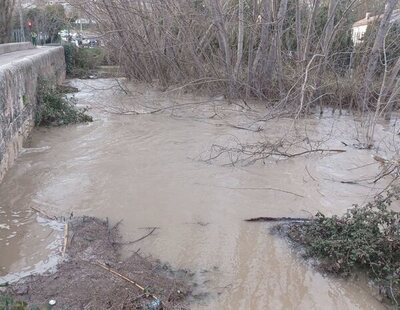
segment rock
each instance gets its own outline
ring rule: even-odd
[[[20,285],[22,286],[17,286],[14,291],[16,295],[24,295],[28,294],[29,288],[27,285]]]

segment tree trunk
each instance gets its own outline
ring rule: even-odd
[[[318,9],[320,4],[320,0],[314,0],[312,9],[311,14],[308,21],[307,28],[306,37],[304,45],[304,49],[302,57],[303,62],[304,62],[308,59],[308,55],[311,42],[312,39],[311,34],[313,30],[313,25],[314,25]]]
[[[19,0],[18,3],[18,8],[19,18],[20,26],[21,38],[22,42],[25,42],[26,40],[24,28],[23,16],[21,0]]]
[[[296,17],[295,24],[296,38],[297,58],[298,60],[301,59],[302,43],[302,24],[301,5],[300,0],[296,0]]]
[[[327,68],[329,56],[330,54],[330,50],[334,36],[334,25],[338,0],[330,0],[329,4],[328,13],[328,18],[326,24],[324,28],[323,38],[321,38],[322,44],[321,48],[324,58],[320,60],[317,71],[317,76],[322,77]],[[323,108],[322,93],[321,94],[322,88],[322,80],[321,78],[316,81],[316,89],[314,94],[314,98],[318,101],[320,108],[320,114],[324,113],[323,112]]]
[[[253,27],[249,29],[248,51],[247,69],[248,73],[247,78],[246,93],[246,97],[250,96],[252,80],[253,80],[253,70],[252,70],[254,54],[254,41],[255,33],[257,30],[257,25],[256,23],[258,14],[257,5],[258,0],[253,0],[252,3],[252,21]]]
[[[367,62],[366,66],[365,71],[363,88],[361,92],[360,91],[361,97],[362,110],[364,111],[368,109],[368,105],[370,98],[371,93],[371,89],[373,85],[373,81],[376,70],[380,56],[380,54],[383,48],[385,37],[390,25],[390,19],[395,8],[399,0],[387,0],[387,2],[383,16],[380,23],[374,43],[371,51],[369,55],[368,62],[364,58],[363,62]]]
[[[276,18],[276,28],[270,49],[268,59],[266,70],[266,74],[268,75],[269,79],[273,79],[274,74],[279,84],[280,90],[282,90],[281,84],[282,78],[282,44],[283,26],[286,16],[288,0],[281,0]]]
[[[393,100],[394,94],[395,94],[399,91],[396,88],[396,83],[398,79],[398,75],[400,72],[400,57],[399,57],[391,71],[390,75],[386,84],[383,92],[381,95],[383,100],[387,101],[385,119],[390,119],[394,104],[395,101]]]
[[[15,6],[15,0],[0,0],[0,44],[2,43],[6,43],[10,42],[11,35],[12,19]]]
[[[269,37],[269,33],[271,20],[271,5],[270,0],[264,0],[263,5],[264,3],[261,19],[262,26],[261,27],[260,42],[256,52],[256,55],[254,59],[252,71],[254,73],[256,73],[258,64],[259,64],[260,60],[266,49]]]
[[[325,59],[327,59],[329,55],[329,51],[332,44],[334,29],[334,25],[336,13],[337,6],[338,4],[338,0],[330,0],[329,5],[328,14],[328,18],[327,22],[325,26],[325,31],[322,50],[323,50],[323,54],[325,55]]]
[[[238,15],[238,20],[239,18],[238,25],[238,37],[237,52],[237,56],[236,63],[234,71],[234,76],[235,80],[237,80],[239,71],[241,64],[243,53],[244,30],[244,0],[239,0]]]
[[[226,79],[228,84],[228,92],[227,96],[229,97],[233,96],[235,92],[233,83],[234,83],[232,68],[231,59],[231,52],[228,41],[228,37],[223,16],[220,5],[219,0],[211,0],[211,7],[213,15],[215,25],[217,26],[218,34],[218,38],[219,44],[222,49],[224,56],[224,62]]]

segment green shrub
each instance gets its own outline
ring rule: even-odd
[[[74,64],[74,57],[75,49],[74,45],[70,44],[65,44],[67,45],[63,45],[66,64],[66,72],[68,76],[72,75],[73,74]]]
[[[19,301],[15,301],[14,299],[9,296],[5,295],[0,295],[0,310],[23,310],[27,309],[27,304],[24,302]]]
[[[356,205],[343,216],[327,217],[320,213],[316,217],[315,221],[291,224],[287,235],[293,240],[303,245],[307,255],[319,259],[320,265],[325,271],[346,275],[359,270],[368,272],[369,276],[386,292],[387,297],[396,303],[400,300],[400,213],[393,211],[389,209],[393,199],[399,199],[399,189],[388,193],[386,197],[380,196],[374,201],[362,207]]]
[[[72,44],[65,44],[64,47],[64,51],[66,62],[66,71],[68,76],[70,77],[85,78],[92,74],[98,67],[106,63],[106,56],[105,51],[101,48],[79,48]]]
[[[87,109],[83,109],[77,108],[73,100],[65,97],[56,87],[52,87],[48,81],[43,80],[39,80],[38,85],[38,90],[37,101],[38,103],[35,115],[35,123],[37,126],[62,125],[84,122],[92,122],[92,117],[86,114]]]

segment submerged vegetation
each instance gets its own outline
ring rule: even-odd
[[[370,278],[380,287],[380,291],[394,303],[399,306],[400,298],[400,214],[390,209],[392,201],[400,199],[400,191],[398,188],[391,191],[384,196],[379,196],[373,201],[362,207],[356,205],[342,216],[327,217],[320,213],[317,214],[315,220],[311,221],[290,224],[288,228],[287,233],[290,239],[304,246],[306,252],[306,256],[318,259],[320,267],[326,272],[347,276],[357,271],[367,272]]]
[[[38,103],[35,115],[35,124],[38,126],[42,126],[57,125],[55,126],[84,122],[92,122],[92,117],[86,114],[87,110],[86,108],[77,108],[73,98],[67,98],[64,94],[60,92],[59,88],[54,87],[47,81],[43,80],[39,80],[38,87]]]

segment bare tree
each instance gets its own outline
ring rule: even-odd
[[[297,59],[301,59],[302,49],[302,44],[303,40],[302,35],[302,16],[301,11],[302,1],[300,0],[296,0],[296,12],[295,21],[296,39],[297,55]]]
[[[365,65],[365,75],[364,82],[362,87],[361,96],[362,109],[365,111],[368,109],[368,104],[370,99],[371,91],[378,62],[380,57],[380,53],[382,53],[384,45],[385,36],[390,26],[390,19],[395,8],[398,3],[398,0],[387,0],[385,7],[384,13],[379,26],[372,49],[369,54],[365,54],[363,61]]]
[[[253,78],[257,72],[259,64],[266,51],[268,46],[268,42],[270,35],[270,30],[272,14],[271,1],[269,0],[263,0],[263,9],[262,14],[260,17],[260,21],[262,25],[261,30],[259,44],[256,50],[256,54],[253,62],[251,71],[249,74],[249,84],[253,84]]]
[[[235,80],[236,80],[241,64],[242,59],[243,55],[243,47],[244,41],[243,43],[244,37],[244,0],[239,0],[238,11],[238,37],[237,54],[237,58],[235,67],[234,72]]]
[[[230,96],[234,92],[233,75],[231,55],[231,47],[229,46],[227,30],[219,0],[211,0],[210,3],[211,9],[213,16],[214,22],[217,28],[219,45],[221,46],[224,57],[224,63],[226,71],[226,79],[228,82],[228,93]]]
[[[305,40],[304,47],[302,58],[303,62],[304,62],[308,59],[311,41],[312,39],[312,34],[315,21],[320,4],[320,0],[313,0],[312,6],[311,8],[311,12],[309,15],[309,17],[307,25],[306,35]]]
[[[9,42],[11,37],[12,23],[13,14],[16,2],[16,0],[0,0],[0,44]]]
[[[387,31],[391,15],[398,0],[349,0],[151,0],[69,0],[96,21],[107,49],[118,58],[127,77],[161,85],[165,89],[172,87],[223,93],[230,98],[254,96],[265,101],[268,106],[298,115],[299,110],[307,113],[319,105],[322,111],[324,104],[361,108],[369,102],[374,85],[384,85],[381,94],[387,108],[389,101],[394,108],[398,97],[397,76],[400,71],[400,61],[393,58],[388,66],[385,83],[381,84],[383,77],[379,72],[383,38]],[[379,25],[377,31],[370,31],[373,45],[364,44],[354,48],[350,41],[353,21],[359,16],[358,10],[364,7],[369,8],[371,3],[378,14],[374,19]],[[349,55],[353,51],[356,59],[350,62]],[[364,60],[360,61],[360,55],[365,55]],[[369,27],[373,30],[374,24]]]

